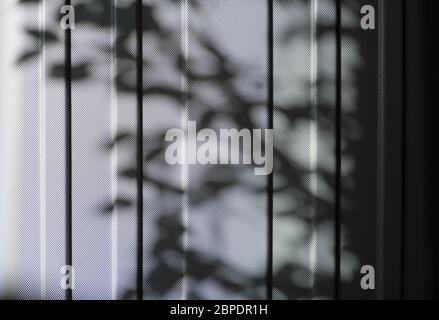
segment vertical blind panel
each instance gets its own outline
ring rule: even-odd
[[[15,241],[16,236],[15,232],[16,228],[15,216],[19,211],[16,205],[20,202],[17,196],[19,148],[20,150],[20,146],[17,142],[20,134],[20,129],[17,123],[20,114],[21,108],[17,100],[18,96],[19,74],[16,63],[17,56],[22,48],[22,40],[18,44],[16,39],[20,39],[23,37],[19,24],[12,21],[4,24],[0,32],[0,41],[4,42],[13,39],[14,41],[2,51],[0,63],[0,80],[3,85],[0,88],[0,151],[2,155],[0,159],[0,254],[0,298],[6,298],[12,295],[14,286],[13,272],[16,266]],[[8,14],[11,15],[18,13],[15,8],[7,10],[7,5],[6,1],[0,3],[0,15],[2,19]],[[38,15],[35,11],[33,14]]]
[[[188,167],[187,231],[186,251],[187,297],[194,299],[265,299],[267,243],[267,176],[255,176],[253,165],[197,165]],[[268,18],[267,1],[242,0],[238,1],[200,1],[198,7],[188,6],[188,29],[187,43],[189,63],[187,67],[188,93],[187,100],[188,120],[197,122],[197,130],[212,128],[220,138],[220,129],[251,129],[262,129],[263,134],[267,126],[267,77],[268,63],[267,22]]]
[[[64,214],[62,214],[65,202],[64,185],[64,110],[63,85],[63,74],[59,71],[63,66],[63,33],[59,24],[59,6],[42,1],[38,3],[20,5],[10,2],[3,12],[9,16],[7,33],[14,34],[13,41],[5,39],[14,55],[9,61],[8,82],[1,81],[3,89],[9,81],[10,83],[1,97],[8,103],[2,103],[2,117],[15,129],[2,136],[2,141],[14,141],[14,146],[9,145],[6,152],[2,153],[2,158],[15,163],[15,169],[2,167],[10,172],[10,179],[4,179],[8,184],[10,208],[2,211],[1,224],[9,227],[1,250],[7,263],[0,271],[1,277],[6,280],[2,286],[2,295],[9,298],[38,299],[63,299],[64,291],[60,286],[60,271],[65,262]]]
[[[37,59],[30,62],[23,61],[17,62],[16,56],[11,63],[14,90],[9,92],[10,98],[15,100],[13,105],[6,106],[18,110],[17,118],[13,125],[18,129],[16,143],[15,158],[18,167],[15,173],[16,181],[15,197],[16,202],[14,206],[16,210],[11,211],[10,221],[13,230],[9,239],[10,251],[9,262],[12,266],[9,282],[11,286],[7,294],[16,299],[38,299],[40,294],[40,209],[40,156],[39,147],[40,141],[39,110],[39,63]],[[13,44],[18,53],[25,51],[38,52],[40,37],[38,29],[38,23],[32,25],[28,22],[38,22],[39,12],[38,7],[26,8],[8,7],[8,14],[15,16],[16,20],[14,26],[17,38]],[[34,30],[33,36],[24,30]]]
[[[73,265],[75,273],[75,287],[73,291],[73,299],[111,299],[111,222],[110,217],[102,212],[102,207],[111,197],[111,179],[112,175],[110,153],[105,150],[105,143],[111,133],[111,55],[104,48],[111,48],[111,35],[110,31],[111,11],[111,2],[103,6],[102,2],[92,1],[86,2],[80,1],[72,1],[76,12],[76,25],[72,33],[72,172],[72,192],[73,200],[72,205],[73,227],[72,231],[73,253]],[[103,24],[107,28],[96,28]]]
[[[283,5],[275,4],[274,11],[274,103],[275,107],[274,116],[274,128],[276,156],[274,160],[274,218],[273,265],[274,299],[308,299],[312,297],[312,283],[313,263],[311,253],[311,247],[313,224],[310,214],[314,207],[312,201],[314,196],[310,194],[308,177],[311,169],[311,92],[310,88],[311,68],[311,21],[311,0],[305,1],[291,1]]]
[[[276,156],[275,160],[274,235],[274,271],[275,299],[302,299],[333,298],[335,286],[335,181],[336,173],[335,158],[336,58],[336,10],[335,1],[311,0],[294,2],[275,7],[274,23],[275,28],[274,41],[275,113],[274,120]]]
[[[316,28],[316,39],[317,43],[315,65],[316,63],[316,78],[314,79],[316,87],[314,106],[315,110],[313,116],[316,128],[315,139],[316,162],[314,182],[315,194],[315,250],[315,278],[313,298],[335,298],[336,267],[335,252],[336,238],[341,234],[336,234],[335,222],[335,201],[338,196],[336,186],[336,178],[339,173],[336,170],[336,145],[337,71],[337,56],[336,21],[337,13],[336,1],[326,0],[321,0],[315,2]],[[313,80],[310,85],[313,86]]]
[[[314,38],[311,43],[312,49],[311,82],[311,114],[313,126],[311,134],[311,156],[314,162],[312,170],[309,175],[310,190],[313,198],[314,211],[312,215],[313,222],[312,249],[314,267],[312,299],[326,299],[335,297],[336,266],[335,253],[336,237],[342,235],[336,234],[335,218],[336,212],[335,202],[337,197],[336,180],[338,173],[336,169],[336,140],[337,68],[336,11],[336,1],[330,0],[314,0],[311,6],[313,13],[312,24],[315,24],[315,35],[310,35]]]
[[[45,229],[46,237],[46,252],[45,257],[46,263],[47,299],[64,299],[65,293],[60,284],[61,269],[65,264],[66,249],[65,226],[65,140],[65,127],[64,70],[64,32],[60,27],[59,18],[60,4],[50,1],[44,1],[41,14],[46,23],[44,43],[45,47],[45,58],[42,62],[43,67],[42,82],[44,95],[40,101],[45,108],[46,147],[40,145],[40,152],[45,155],[46,177],[46,225]],[[52,35],[55,36],[56,41],[53,41]]]
[[[183,67],[182,59],[183,55],[182,42],[183,19],[182,10],[184,8],[183,1],[154,0],[145,2],[143,8],[143,108],[144,160],[144,217],[143,226],[144,248],[144,299],[185,299],[184,288],[184,274],[185,259],[183,251],[183,213],[186,208],[183,199],[183,166],[178,164],[172,165],[166,162],[165,156],[166,148],[170,143],[165,141],[166,132],[171,129],[184,129],[183,111],[185,104],[185,95]]]
[[[377,279],[382,276],[378,273],[377,257],[378,215],[379,205],[377,201],[378,182],[377,178],[378,162],[378,76],[378,35],[377,30],[364,30],[359,27],[361,18],[360,9],[363,4],[361,1],[342,1],[342,146],[342,205],[341,220],[343,228],[341,267],[341,278],[342,282],[340,295],[341,299],[376,299],[376,290],[363,290],[360,285],[362,275],[360,271],[362,266],[367,265],[373,266],[377,273]],[[348,265],[354,263],[355,268],[353,273],[348,273]],[[371,1],[371,5],[378,10],[378,1]]]
[[[135,130],[137,124],[136,107],[136,36],[136,19],[135,2],[131,1],[128,5],[119,0],[113,0],[112,27],[112,43],[113,47],[112,58],[112,91],[114,91],[112,101],[112,120],[113,124],[107,151],[112,154],[113,171],[113,182],[116,186],[116,192],[112,192],[111,201],[108,202],[107,212],[111,216],[112,260],[112,299],[134,299],[136,290],[136,271],[137,265],[136,246],[137,232],[136,209],[136,182],[135,177],[136,163]]]

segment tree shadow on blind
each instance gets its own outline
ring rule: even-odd
[[[309,154],[302,152],[309,144],[309,131],[314,121],[310,106],[310,65],[297,66],[294,55],[289,60],[285,55],[294,54],[308,57],[310,49],[310,0],[295,1],[277,0],[275,4],[277,15],[291,18],[292,22],[279,26],[274,46],[280,60],[278,69],[284,72],[275,75],[275,141],[274,160],[275,185],[274,190],[275,208],[274,297],[278,299],[301,299],[314,298],[311,277],[316,272],[328,288],[333,285],[334,277],[332,239],[334,235],[328,226],[333,222],[334,169],[330,158],[319,164],[319,184],[327,189],[324,196],[315,194],[309,187],[309,177],[311,173]],[[198,218],[205,222],[201,228],[210,228],[218,241],[224,241],[230,231],[224,231],[227,219],[249,225],[253,223],[251,216],[237,212],[212,218],[220,206],[226,206],[225,200],[234,198],[224,194],[240,192],[244,195],[236,200],[244,207],[256,199],[265,199],[267,193],[265,180],[252,181],[240,166],[214,166],[198,172],[199,177],[189,184],[186,190],[181,187],[180,180],[167,171],[169,167],[165,160],[165,134],[169,127],[159,125],[145,135],[144,156],[145,169],[143,177],[146,193],[153,192],[157,203],[145,200],[144,211],[154,232],[152,236],[147,234],[145,254],[146,269],[144,277],[146,299],[160,299],[178,296],[182,289],[182,279],[187,276],[190,280],[187,297],[194,299],[210,299],[209,289],[218,291],[212,297],[251,299],[264,299],[266,282],[265,261],[257,262],[255,267],[246,268],[221,251],[222,243],[209,242],[207,250],[202,245],[186,247],[183,239],[186,233],[197,237],[200,226],[185,225],[182,217],[181,198],[184,193],[188,194],[188,207],[199,215],[210,216]],[[226,123],[236,128],[264,128],[266,115],[265,74],[254,73],[254,66],[230,54],[221,43],[202,28],[190,29],[190,51],[205,52],[197,58],[189,56],[187,62],[178,45],[181,41],[181,21],[171,21],[162,10],[180,12],[182,0],[160,0],[161,4],[143,4],[144,35],[161,43],[144,60],[145,81],[143,91],[146,109],[149,103],[168,104],[178,113],[187,98],[195,109],[188,114],[197,119],[197,128],[218,128],[219,123]],[[111,47],[100,47],[100,53],[109,55],[114,51],[118,62],[116,81],[118,93],[136,95],[136,84],[134,80],[136,55],[132,48],[132,40],[136,33],[135,14],[135,2],[120,2],[115,13],[118,25],[115,52]],[[75,3],[77,25],[108,30],[114,27],[112,1],[100,0],[83,0]],[[114,202],[109,201],[102,206],[102,214],[111,215],[117,207],[119,214],[134,214],[135,196],[121,196]],[[121,130],[114,140],[105,141],[106,151],[111,152],[115,146],[135,154],[135,131]],[[328,239],[328,247],[320,253],[319,261],[325,261],[317,270],[313,268],[310,239],[313,232],[319,232],[321,239]],[[323,105],[319,120],[321,145],[333,135],[331,107]],[[358,138],[358,125],[353,111],[346,111],[343,142],[348,144]],[[94,76],[93,60],[73,65],[72,81],[88,81]],[[346,255],[352,257],[342,262],[343,281],[350,281],[359,261],[344,247]],[[179,82],[154,79],[154,75],[162,72],[172,74],[178,79],[187,71],[189,90],[186,95]],[[120,179],[135,185],[136,165],[134,161],[117,169]],[[45,37],[47,46],[62,46],[62,40],[55,31],[45,30]],[[64,65],[61,57],[59,63],[51,66],[50,77],[64,78]],[[335,82],[335,74],[328,73],[319,79],[318,88],[331,87]],[[202,1],[191,0],[189,7],[194,16],[203,15],[204,6]],[[317,226],[308,213],[317,205],[327,214],[320,218]],[[324,40],[335,31],[328,25],[321,28],[318,41],[329,46]],[[221,96],[219,105],[205,96],[204,87]],[[23,53],[18,62],[24,63],[40,54],[36,51]],[[134,299],[136,288],[125,289],[119,298]],[[346,63],[350,73],[354,74],[358,64],[356,56]],[[267,221],[263,210],[253,216],[257,223]],[[162,62],[153,61],[158,57],[165,62],[165,72],[156,67]],[[37,39],[41,36],[38,30],[30,29],[26,31]],[[266,249],[255,248],[262,260]],[[35,4],[40,1],[20,0],[22,4]],[[332,298],[328,289],[319,297]],[[244,241],[247,234],[240,234],[235,239]],[[328,153],[335,147],[329,142],[326,146]],[[354,161],[349,154],[343,154],[344,159]],[[266,233],[256,235],[265,242]],[[207,209],[211,203],[216,204],[216,209]],[[355,77],[346,86],[354,86]],[[246,252],[241,254],[245,260],[250,253]],[[124,113],[123,108],[134,107],[123,105],[119,112]],[[342,178],[349,181],[351,172]],[[265,1],[260,1],[260,6],[266,6]],[[145,117],[150,115],[145,108]],[[216,249],[208,250],[214,244]],[[347,239],[342,245],[348,246]]]

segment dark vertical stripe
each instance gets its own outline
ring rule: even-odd
[[[340,300],[341,260],[341,172],[342,152],[341,147],[342,141],[342,105],[341,107],[342,99],[342,78],[341,74],[342,70],[341,51],[341,0],[336,0],[336,93],[335,126],[336,143],[335,150],[336,165],[335,172],[335,260],[335,275],[334,300]]]
[[[268,193],[267,200],[267,224],[268,228],[267,233],[267,259],[266,282],[266,300],[273,300],[273,171],[268,175],[267,182]],[[274,97],[273,72],[273,19],[273,0],[268,0],[268,74],[268,90],[267,94],[268,128],[273,130]],[[273,146],[268,146],[266,143],[266,147],[275,147]]]
[[[67,28],[65,31],[65,107],[66,111],[65,126],[65,133],[66,169],[66,211],[65,215],[66,223],[66,265],[71,267],[73,262],[72,255],[72,91],[72,63],[71,52],[72,48],[71,37],[71,29]],[[66,289],[66,300],[72,300],[72,289]],[[65,5],[71,5],[71,0],[65,0]]]
[[[402,202],[401,219],[401,251],[400,255],[401,259],[400,263],[401,267],[400,278],[400,291],[401,289],[400,297],[401,301],[405,299],[405,285],[404,281],[405,273],[405,245],[406,241],[405,236],[405,222],[406,208],[405,203],[406,181],[406,120],[407,122],[406,115],[406,92],[407,94],[406,85],[406,38],[407,34],[406,29],[406,0],[403,0],[402,5],[402,34],[402,79],[403,86],[402,101],[402,117],[403,121],[402,128],[402,174],[401,195]]]
[[[143,47],[142,38],[143,32],[142,9],[143,7],[142,0],[137,0],[136,7],[136,15],[137,61],[137,116],[136,149],[137,184],[137,274],[136,276],[137,296],[138,301],[143,299]]]
[[[385,91],[385,51],[384,42],[385,34],[384,15],[385,5],[383,0],[378,0],[378,82],[377,121],[378,127],[377,138],[377,265],[378,269],[376,273],[376,278],[377,282],[376,289],[376,298],[380,300],[384,299],[384,249],[385,245],[384,228],[385,221],[384,217],[385,203],[385,162],[386,158],[385,151],[386,138],[385,127],[385,106],[386,102]]]

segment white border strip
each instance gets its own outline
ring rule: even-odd
[[[20,103],[18,88],[22,74],[17,70],[16,59],[20,52],[19,47],[21,36],[20,32],[22,24],[18,8],[18,0],[1,0],[0,5],[0,42],[8,45],[1,48],[0,71],[0,114],[0,233],[0,294],[5,296],[12,295],[16,292],[16,283],[18,276],[18,241],[19,234],[18,230],[19,222],[20,172],[19,168],[20,156],[20,130],[23,107]]]

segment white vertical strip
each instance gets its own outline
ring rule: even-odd
[[[181,121],[182,128],[185,132],[185,136],[183,150],[184,150],[183,155],[184,162],[183,163],[181,175],[182,191],[182,221],[184,230],[183,237],[183,267],[182,290],[182,299],[187,300],[188,283],[187,274],[187,262],[185,253],[188,247],[188,236],[187,232],[188,228],[188,156],[187,152],[188,148],[187,142],[188,136],[188,103],[187,99],[188,83],[187,73],[188,49],[188,0],[182,0],[181,15],[181,23],[182,39],[181,43],[184,60],[184,64],[182,78],[182,91],[184,94],[184,105],[182,110]]]
[[[311,171],[310,180],[310,187],[313,199],[317,196],[317,142],[317,92],[317,31],[318,9],[318,0],[311,0],[311,38],[310,59],[311,77],[310,81],[311,87],[311,116],[310,139],[310,167]],[[314,298],[316,264],[316,235],[316,211],[315,202],[314,200],[310,207],[311,213],[312,234],[311,237],[310,260],[311,292],[312,298]]]
[[[46,56],[45,39],[46,23],[45,0],[42,0],[39,4],[39,20],[40,42],[39,69],[39,180],[40,202],[40,285],[41,299],[45,301],[46,297],[47,284],[46,280],[47,270],[46,262],[47,256],[47,251],[46,214],[47,202],[46,193],[46,69]]]
[[[115,142],[111,151],[111,199],[113,206],[111,218],[111,287],[112,293],[111,295],[113,300],[117,300],[118,270],[117,266],[118,264],[118,215],[116,203],[117,197],[117,167],[118,159],[117,155],[118,151],[117,143]],[[111,115],[111,139],[114,143],[117,135],[118,119],[118,106],[116,80],[117,78],[117,10],[118,0],[114,0],[112,4],[111,48],[112,46],[111,63],[111,105],[110,109]]]
[[[17,69],[16,60],[19,54],[18,45],[20,37],[20,23],[17,8],[18,0],[0,0],[0,42],[2,46],[0,52],[0,155],[0,295],[5,296],[12,293],[17,274],[17,258],[18,218],[19,171],[18,167],[19,159],[19,131],[22,109],[18,99],[18,87],[19,76]]]

